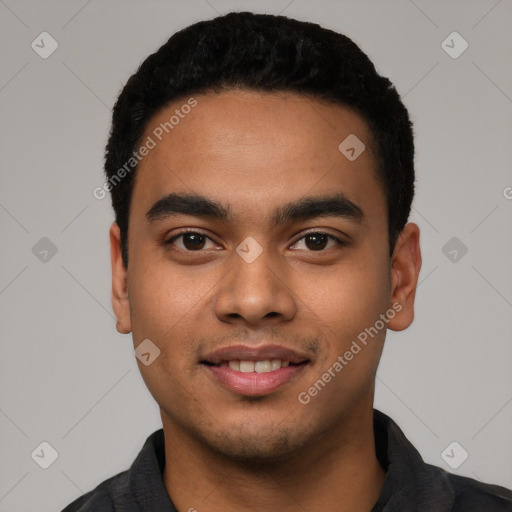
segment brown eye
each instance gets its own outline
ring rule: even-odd
[[[202,249],[205,244],[205,236],[195,233],[188,233],[183,235],[183,244],[187,249],[191,250]]]
[[[313,234],[305,236],[305,242],[307,247],[312,250],[324,249],[327,244],[328,240],[328,236],[323,234],[318,234]]]
[[[335,241],[335,245],[344,245],[342,241],[332,235],[324,233],[318,232],[312,232],[307,234],[298,240],[294,245],[296,245],[303,241],[305,246],[307,250],[313,251],[320,252],[325,249],[329,242],[329,240]]]
[[[178,248],[187,251],[200,251],[205,248],[206,243],[209,241],[211,242],[210,238],[203,234],[193,231],[188,231],[177,234],[164,243],[167,245],[175,245],[175,242],[181,239],[181,243],[176,244]]]

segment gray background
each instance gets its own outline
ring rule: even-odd
[[[1,363],[0,372],[1,512],[55,512],[108,477],[128,468],[148,435],[161,426],[158,409],[140,377],[130,336],[118,335],[110,303],[110,270],[108,229],[114,217],[108,199],[96,200],[91,191],[103,183],[102,166],[111,108],[120,89],[139,63],[177,30],[193,22],[233,10],[278,13],[319,23],[352,37],[399,89],[415,123],[418,183],[412,218],[422,229],[423,268],[420,276],[415,323],[405,333],[389,333],[378,376],[375,406],[392,416],[428,462],[462,475],[512,488],[512,343],[512,239],[509,234],[512,208],[512,72],[511,1],[238,1],[26,1],[0,0],[0,97],[1,165],[0,218],[2,237],[0,253]],[[41,58],[30,46],[43,30],[49,32],[60,46],[48,59]],[[459,468],[453,471],[440,454],[455,440],[470,454]],[[49,469],[42,469],[30,455],[45,440],[59,453]],[[455,30],[469,43],[469,48],[455,60],[440,45]],[[50,239],[58,251],[41,262],[42,237]],[[455,461],[462,453],[458,447],[450,454]],[[456,245],[442,248],[454,236]]]

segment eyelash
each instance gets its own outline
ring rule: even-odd
[[[319,231],[311,231],[306,233],[293,243],[293,245],[297,244],[301,240],[311,235],[321,235],[326,236],[330,239],[336,241],[338,246],[347,246],[347,243],[341,239],[331,234]],[[213,242],[215,242],[205,234],[195,230],[190,229],[184,230],[174,235],[169,239],[164,242],[165,245],[172,245],[175,240],[187,234],[195,234],[200,235],[204,237]],[[205,251],[202,249],[196,251],[185,249],[177,249],[179,250],[191,253],[198,252],[198,253]],[[324,252],[329,249],[322,249],[317,251],[311,250],[308,252],[317,252],[319,253]]]

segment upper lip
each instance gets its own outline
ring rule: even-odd
[[[285,347],[273,344],[269,344],[257,346],[251,346],[241,344],[220,348],[210,353],[200,361],[215,364],[219,364],[224,361],[240,360],[253,361],[260,361],[270,359],[279,359],[283,361],[288,361],[297,364],[306,361],[310,361],[307,355]]]

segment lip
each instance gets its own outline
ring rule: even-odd
[[[229,367],[225,367],[202,365],[213,377],[219,381],[229,390],[235,393],[247,396],[260,396],[269,394],[275,391],[289,382],[296,379],[301,372],[306,368],[307,364],[302,364],[295,366],[290,366],[269,372],[261,373],[254,372],[246,373],[233,370]]]
[[[218,365],[224,361],[238,360],[257,361],[269,359],[280,359],[294,364],[298,364],[305,361],[309,361],[309,357],[305,354],[283,346],[272,344],[268,344],[257,346],[251,346],[240,344],[218,349],[204,357],[200,362],[206,362]]]
[[[229,390],[237,394],[248,396],[261,396],[269,394],[275,391],[291,381],[297,379],[311,361],[305,354],[282,346],[268,344],[259,346],[238,345],[221,348],[207,355],[201,362],[204,369],[217,381]],[[246,373],[233,370],[228,367],[213,366],[225,361],[239,360],[254,361],[268,360],[266,359],[280,359],[284,361],[289,361],[293,365],[269,372],[260,373],[254,372]]]

